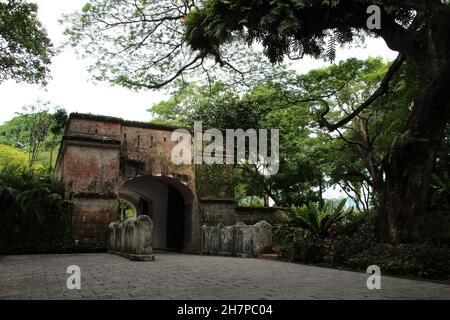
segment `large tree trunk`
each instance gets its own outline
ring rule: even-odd
[[[430,189],[430,184],[437,151],[442,139],[444,131],[450,120],[450,10],[441,8],[422,23],[420,29],[416,26],[416,33],[406,34],[413,37],[406,42],[401,39],[394,34],[385,36],[386,43],[391,47],[401,52],[414,64],[417,69],[420,91],[412,109],[404,131],[404,138],[397,142],[384,160],[383,167],[385,174],[384,192],[380,208],[379,219],[380,235],[396,244],[412,241],[421,237],[424,229],[420,222],[426,219],[417,219],[422,215],[426,215],[429,207]]]
[[[429,197],[430,183],[438,147],[442,139],[443,133],[450,119],[450,70],[447,63],[432,80],[421,80],[428,83],[422,83],[422,88],[426,88],[423,95],[415,102],[414,107],[406,127],[405,142],[399,141],[384,161],[385,181],[385,189],[379,215],[379,224],[381,235],[386,239],[395,244],[413,241],[421,237],[423,228],[418,221],[418,217],[427,213],[429,205]]]

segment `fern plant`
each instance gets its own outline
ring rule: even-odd
[[[70,204],[64,200],[63,196],[64,192],[63,187],[58,181],[53,180],[52,176],[48,172],[40,171],[29,171],[15,167],[8,167],[0,170],[0,218],[2,222],[0,225],[0,230],[3,241],[14,239],[38,239],[48,237],[53,235],[60,236],[70,232]]]
[[[353,208],[349,209],[345,209],[346,198],[336,206],[332,201],[327,201],[322,209],[320,209],[312,202],[310,202],[305,206],[297,208],[293,208],[292,212],[286,215],[289,225],[303,229],[306,234],[316,235],[322,237],[328,237],[333,226],[343,222],[343,221],[351,216],[353,212]]]
[[[334,63],[336,59],[337,50],[336,47],[336,36],[334,32],[332,31],[330,34],[328,41],[326,52],[325,55],[326,53],[327,60],[331,62],[332,63]]]

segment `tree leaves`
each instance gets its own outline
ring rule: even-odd
[[[94,61],[89,69],[94,79],[108,82],[133,89],[159,89],[163,87],[177,87],[178,81],[212,83],[217,81],[226,82],[238,88],[253,86],[261,80],[273,77],[279,72],[278,68],[273,68],[263,53],[250,50],[242,37],[229,33],[220,21],[210,21],[215,27],[203,28],[204,13],[199,9],[203,1],[166,0],[152,1],[125,1],[91,0],[82,11],[64,17],[63,22],[67,27],[65,33],[68,38],[68,44],[73,45],[81,56],[89,56]],[[216,6],[210,8],[216,12],[228,5],[222,1],[216,1]],[[219,47],[219,39],[229,39],[231,44]],[[187,29],[190,24],[193,28]]]
[[[42,237],[45,235],[39,234],[39,230],[52,230],[49,234],[56,231],[51,228],[66,228],[70,226],[70,218],[68,221],[69,205],[63,198],[63,187],[61,183],[55,181],[48,172],[42,171],[38,171],[30,172],[25,169],[16,167],[9,166],[3,168],[0,172],[0,218],[2,222],[0,225],[0,230],[4,239],[10,236],[18,235],[22,232],[35,237]]]
[[[19,82],[23,82],[45,84],[48,76],[50,60],[53,54],[52,49],[52,45],[45,30],[36,17],[37,8],[36,4],[28,3],[22,0],[11,0],[4,2],[0,2],[0,83],[5,80],[12,79]]]
[[[284,223],[292,227],[302,228],[306,232],[316,236],[326,237],[330,235],[330,231],[333,226],[340,223],[345,219],[350,217],[354,209],[344,209],[347,199],[342,199],[336,206],[332,201],[327,201],[323,209],[319,209],[313,202],[310,202],[306,205],[302,207],[293,208],[291,212],[285,213],[284,219],[285,219]]]

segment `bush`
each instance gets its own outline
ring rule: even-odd
[[[50,169],[42,169],[30,171],[20,166],[6,166],[0,172],[0,254],[36,254],[59,253],[86,253],[107,252],[104,243],[90,242],[78,242],[73,238],[71,230],[72,212],[71,204],[64,200],[64,189],[62,184],[54,179]]]
[[[283,214],[281,223],[277,227],[278,234],[282,237],[287,236],[291,233],[301,231],[299,232],[305,236],[312,236],[316,238],[324,238],[329,236],[335,228],[352,217],[353,209],[344,209],[347,199],[344,199],[337,204],[331,201],[326,202],[323,208],[319,208],[312,202],[305,206],[297,208],[293,208],[289,211]]]
[[[7,145],[1,144],[0,145],[0,170],[9,166],[13,166],[23,168],[27,168],[28,166],[28,154],[13,147]]]
[[[7,166],[0,171],[0,252],[5,254],[24,253],[66,252],[74,243],[71,234],[71,206],[69,202],[64,201],[64,189],[61,183],[53,179],[50,171],[44,169],[32,171],[19,167]]]
[[[444,242],[424,240],[422,243],[412,243],[395,246],[377,241],[375,235],[373,226],[370,221],[365,223],[352,235],[346,236],[339,240],[333,240],[333,243],[326,259],[330,265],[337,266],[347,266],[359,270],[364,270],[371,265],[376,265],[380,267],[383,272],[394,275],[413,276],[417,276],[425,278],[444,279],[450,277],[450,246]]]
[[[347,267],[358,270],[365,271],[369,265],[376,265],[380,267],[382,272],[386,274],[409,276],[415,276],[434,279],[447,279],[450,275],[450,246],[448,241],[426,240],[420,243],[412,243],[395,246],[385,243],[380,243],[377,239],[373,222],[373,217],[370,213],[364,218],[359,217],[337,226],[329,236],[321,237],[284,223],[274,226],[274,238],[281,246],[280,257],[292,261],[319,264],[334,267]]]

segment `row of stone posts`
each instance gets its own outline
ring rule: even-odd
[[[134,261],[154,261],[153,248],[152,249],[153,229],[153,223],[149,216],[142,215],[137,218],[129,218],[123,221],[111,222],[108,227],[108,237],[107,235],[108,252],[116,254],[126,257]]]
[[[202,253],[204,254],[249,257],[256,257],[263,251],[271,249],[272,243],[272,226],[266,221],[261,221],[253,225],[247,225],[241,221],[231,226],[224,226],[223,224],[219,224],[216,226],[210,226],[204,225],[202,228]]]

